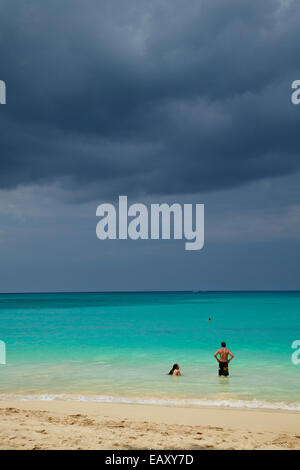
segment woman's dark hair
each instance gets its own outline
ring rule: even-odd
[[[169,375],[173,375],[174,370],[179,369],[179,365],[176,363],[175,363],[172,368],[168,374]]]

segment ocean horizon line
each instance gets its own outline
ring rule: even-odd
[[[22,295],[45,294],[54,294],[52,295],[61,294],[169,294],[173,293],[190,294],[213,293],[300,293],[300,289],[279,289],[281,290],[271,289],[267,290],[263,289],[256,289],[242,290],[238,289],[228,290],[222,289],[220,290],[139,290],[135,291],[131,290],[117,291],[112,290],[100,291],[28,291],[24,291],[0,292],[0,295]]]

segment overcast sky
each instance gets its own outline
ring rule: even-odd
[[[300,3],[295,0],[150,0],[50,0],[0,0],[0,77],[7,85],[7,104],[0,106],[0,292],[142,290],[300,289],[300,141],[300,107],[291,103],[291,83],[300,78],[299,53]],[[184,241],[101,241],[96,238],[96,208],[100,203],[114,201],[122,194],[128,195],[130,202],[205,203],[205,245],[201,251],[184,251]]]

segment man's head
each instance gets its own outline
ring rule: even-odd
[[[226,343],[224,341],[223,343],[222,341],[221,346],[225,348],[226,347]]]

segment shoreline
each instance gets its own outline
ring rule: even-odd
[[[300,419],[299,412],[272,410],[254,410],[203,408],[190,408],[118,403],[75,402],[59,400],[55,401],[0,401],[0,449],[174,449],[300,449]]]
[[[256,398],[250,399],[244,399],[235,397],[193,398],[154,396],[129,396],[107,395],[97,395],[85,393],[56,393],[42,392],[38,394],[14,394],[10,393],[4,394],[0,394],[0,402],[29,403],[34,402],[47,403],[55,401],[60,402],[102,404],[115,404],[138,405],[173,408],[196,409],[240,410],[243,411],[262,411],[296,413],[300,413],[300,402],[294,402],[274,401]]]

